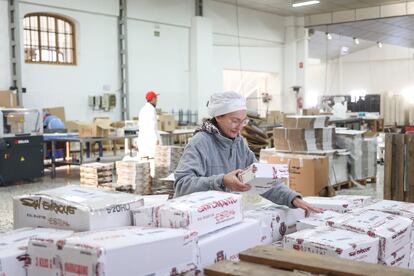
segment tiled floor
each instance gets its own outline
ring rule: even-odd
[[[13,196],[26,194],[43,190],[72,184],[73,185],[79,185],[79,167],[75,166],[71,167],[62,167],[57,169],[57,174],[55,179],[51,179],[49,171],[46,171],[46,176],[33,183],[20,183],[13,185],[0,187],[0,231],[10,230],[13,226],[12,222],[13,214],[12,200]],[[378,165],[377,184],[375,185],[368,184],[367,186],[355,187],[351,189],[345,189],[338,192],[338,194],[348,194],[369,195],[381,199],[383,198],[383,184],[384,166]]]

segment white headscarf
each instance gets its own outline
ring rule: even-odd
[[[246,102],[245,98],[238,93],[233,91],[226,91],[224,92],[220,92],[216,93],[211,96],[209,101],[207,104],[208,112],[211,117],[215,117],[233,112],[247,109]]]

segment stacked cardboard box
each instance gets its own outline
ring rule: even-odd
[[[378,211],[366,210],[362,209],[362,210],[357,211],[337,217],[328,220],[327,224],[335,228],[339,228],[373,237],[378,237],[380,241],[379,255],[379,262],[388,265],[408,268],[411,249],[411,240],[412,220],[401,216],[386,213]]]
[[[174,146],[160,146],[156,147],[154,160],[155,162],[155,170],[153,186],[153,194],[160,194],[171,193],[171,189],[165,190],[166,187],[163,187],[163,182],[158,180],[161,178],[165,178],[175,171],[176,168],[184,150],[184,147]]]
[[[378,263],[379,239],[375,237],[371,237],[366,235],[354,233],[349,231],[323,226],[313,229],[309,229],[288,235],[284,237],[284,247],[301,251],[316,253],[322,255],[334,256],[357,261],[362,261],[370,263]]]
[[[285,153],[276,152],[274,149],[261,150],[260,157],[260,162],[276,164],[289,164],[289,178],[288,182],[290,188],[300,193],[304,196],[310,196],[319,195],[319,192],[325,187],[329,185],[329,160],[327,156],[308,155]]]
[[[373,204],[373,201],[371,196],[357,195],[336,195],[338,196],[334,196],[333,199],[345,200],[348,201],[349,205],[349,207],[351,210],[359,208],[363,208]]]
[[[273,132],[274,142],[276,149],[282,151],[296,151],[301,152],[306,151],[333,150],[335,147],[335,128],[331,127],[327,127],[325,128],[308,129],[302,128],[275,128]]]
[[[322,213],[311,213],[310,216],[300,220],[297,223],[297,231],[301,231],[307,229],[312,229],[323,226],[326,226],[328,220],[341,215],[340,213],[333,211],[331,211],[327,210],[329,211],[325,211]]]
[[[66,186],[58,188],[42,191],[33,194],[18,196],[13,198],[14,228],[27,227],[49,227],[79,231],[95,230],[104,228],[126,226],[132,225],[132,211],[143,205],[143,200],[141,196],[124,193],[104,191],[95,188],[75,186]]]
[[[0,275],[9,276],[26,276],[27,274],[25,266],[26,266],[29,260],[27,253],[27,248],[30,238],[65,238],[73,234],[73,231],[67,230],[60,230],[48,228],[21,228],[0,234]],[[31,260],[35,262],[35,259]]]
[[[137,162],[132,160],[130,161],[116,161],[117,182],[116,187],[117,190],[128,191],[133,193],[146,195],[151,193],[151,183],[150,166],[150,162]]]
[[[80,181],[81,185],[96,187],[101,186],[112,186],[113,167],[113,163],[91,163],[87,164],[80,165]]]
[[[377,146],[377,141],[376,137],[370,138],[364,138],[363,135],[364,132],[360,131],[348,130],[341,129],[337,130],[336,139],[336,145],[340,148],[346,149],[350,151],[350,157],[348,160],[351,169],[350,173],[354,179],[362,179],[376,176]]]
[[[287,164],[276,164],[258,163],[254,163],[241,172],[238,175],[241,182],[250,185],[251,189],[246,193],[262,194],[273,188],[276,185],[278,185],[287,180],[289,176],[289,169]]]
[[[330,197],[304,197],[303,200],[312,205],[318,208],[320,208],[324,210],[328,210],[333,211],[340,213],[345,213],[351,210],[350,208],[350,204],[347,200],[341,199],[337,199]]]
[[[284,119],[283,126],[286,128],[302,128],[307,129],[324,128],[328,126],[328,122],[329,118],[328,116],[320,115],[316,116],[316,115],[312,116],[310,115],[306,116],[294,115],[289,115],[291,116],[286,116]]]
[[[34,260],[28,269],[29,275],[36,276],[61,275],[95,275],[118,276],[141,275],[177,275],[197,269],[197,235],[184,229],[172,229],[133,227],[126,227],[113,229],[80,233],[64,239],[34,239],[30,241],[28,250],[30,257]]]

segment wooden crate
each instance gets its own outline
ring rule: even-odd
[[[228,262],[219,262],[203,270],[206,276],[245,275],[245,276],[260,275],[304,275],[303,272],[327,275],[355,276],[358,275],[388,275],[403,276],[413,275],[413,271],[406,269],[391,267],[375,264],[353,261],[331,256],[325,256],[299,251],[280,248],[273,246],[259,246],[245,251],[240,254],[240,262],[236,263]]]
[[[384,178],[384,199],[397,200],[397,201],[414,202],[414,134],[386,134],[385,143]]]

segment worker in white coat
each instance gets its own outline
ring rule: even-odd
[[[147,92],[145,97],[147,102],[141,109],[139,115],[139,130],[137,142],[138,149],[140,157],[154,158],[155,153],[155,148],[157,145],[161,145],[161,141],[158,129],[156,109],[157,101],[158,94],[153,91]]]

